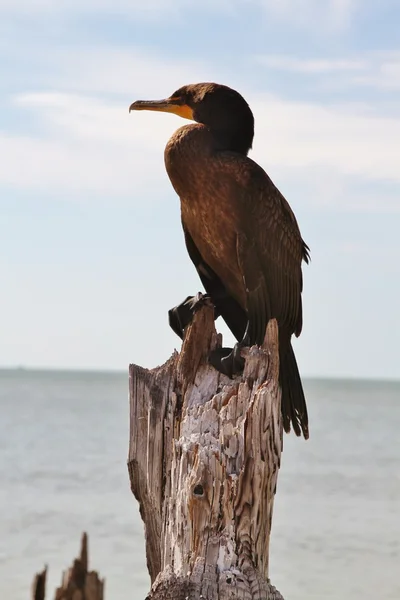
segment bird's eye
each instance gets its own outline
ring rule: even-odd
[[[177,104],[185,104],[185,99],[181,94],[175,93],[169,97]]]
[[[181,105],[190,105],[191,96],[187,94],[184,93],[179,95],[179,101]]]

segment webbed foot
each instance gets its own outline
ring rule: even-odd
[[[173,331],[182,339],[183,339],[185,329],[191,322],[196,311],[206,304],[211,301],[210,295],[199,292],[194,296],[188,296],[182,303],[168,311],[169,319],[169,324]],[[217,318],[217,313],[215,318]]]
[[[236,343],[233,349],[229,348],[217,348],[209,353],[208,361],[215,369],[231,378],[235,375],[242,373],[245,365],[245,361],[241,354],[241,350],[244,346],[243,342]]]

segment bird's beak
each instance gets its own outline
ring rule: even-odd
[[[129,108],[129,112],[136,110],[145,110],[167,112],[175,114],[183,118],[194,120],[193,111],[187,104],[182,104],[179,98],[167,98],[169,99],[145,101],[141,100],[133,102]]]

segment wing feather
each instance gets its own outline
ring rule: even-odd
[[[242,210],[243,240],[239,245],[241,254],[238,258],[248,290],[248,311],[258,315],[262,304],[263,325],[272,317],[277,318],[280,328],[299,336],[302,329],[302,301],[301,296],[303,285],[301,265],[303,260],[309,263],[309,249],[303,240],[294,214],[286,200],[263,169],[248,157],[240,157],[237,153],[225,152],[220,154],[220,173],[226,176],[227,183],[230,187],[235,210]],[[253,332],[259,340],[258,331],[261,324],[257,323]]]

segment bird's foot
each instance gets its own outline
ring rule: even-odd
[[[183,339],[185,329],[191,322],[195,313],[202,307],[208,303],[211,303],[210,295],[199,292],[194,296],[189,296],[179,305],[173,308],[168,311],[170,326],[177,335],[182,339]]]
[[[229,348],[217,348],[209,353],[208,361],[216,370],[226,375],[232,379],[234,375],[242,373],[245,365],[245,361],[241,354],[241,350],[244,346],[243,342],[236,343],[233,349]]]

